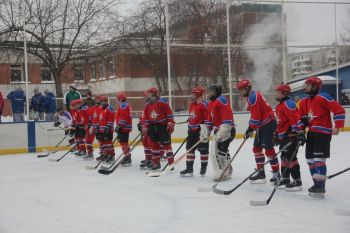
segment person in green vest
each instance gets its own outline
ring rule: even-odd
[[[63,101],[66,106],[67,111],[70,111],[70,102],[73,100],[80,99],[82,98],[80,93],[77,90],[74,84],[71,84],[69,87],[69,91],[65,93],[64,98],[64,100]]]

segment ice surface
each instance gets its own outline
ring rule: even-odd
[[[207,177],[199,178],[199,155],[196,159],[195,178],[182,178],[177,174],[184,166],[184,161],[176,167],[175,172],[159,178],[147,177],[144,171],[138,169],[139,162],[143,157],[142,147],[138,147],[133,153],[133,167],[119,168],[111,175],[105,176],[93,171],[85,169],[85,165],[95,165],[94,161],[87,162],[70,155],[58,163],[50,162],[45,158],[37,159],[36,154],[24,155],[0,156],[0,233],[108,233],[112,232],[125,233],[236,233],[297,233],[301,232],[314,233],[350,233],[350,190],[349,185],[350,171],[328,181],[326,199],[320,200],[309,197],[306,191],[311,184],[311,180],[304,157],[303,148],[299,154],[305,191],[295,193],[288,193],[279,189],[268,207],[252,207],[248,204],[250,200],[265,200],[273,189],[269,184],[257,185],[246,183],[230,196],[223,196],[208,192],[200,193],[196,191],[198,187],[209,187],[214,184],[211,180],[211,165]],[[249,139],[233,163],[234,169],[233,180],[218,185],[221,188],[232,188],[254,170],[254,159],[251,150],[253,140]],[[349,147],[350,133],[343,133],[332,140],[332,156],[328,163],[329,175],[350,166],[350,158]],[[235,140],[230,147],[233,153],[242,140]],[[54,156],[58,157],[64,152],[59,152]],[[175,143],[174,150],[180,145]],[[116,151],[120,153],[119,146]]]

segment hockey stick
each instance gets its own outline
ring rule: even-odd
[[[61,160],[68,154],[75,149],[76,145],[75,144],[72,148],[59,158],[57,159],[49,158],[49,161],[55,162],[59,162]]]
[[[275,183],[274,188],[267,200],[263,201],[259,201],[251,200],[249,203],[250,206],[265,206],[269,204],[273,197],[275,193],[278,188],[278,187]],[[301,142],[299,141],[294,152],[293,153],[291,157],[288,161],[289,164],[295,157],[297,153],[300,146],[301,146]],[[284,174],[286,170],[282,174],[282,178]]]
[[[151,172],[147,174],[147,176],[152,177],[158,177],[168,173],[171,169],[175,167],[176,164],[180,162],[183,158],[187,156],[187,154],[195,148],[197,148],[195,147],[203,141],[200,140],[195,144],[188,150],[182,155],[176,159],[173,163],[166,167],[167,168],[163,170],[158,172]]]
[[[175,157],[179,151],[186,142],[188,139],[188,137],[185,138],[185,139],[176,151],[173,156]],[[167,163],[163,168],[161,171],[164,171],[169,165],[169,163]],[[149,173],[151,172],[146,172],[146,175]]]
[[[94,170],[98,168],[99,166],[103,161],[104,160],[100,160],[95,166],[86,166],[85,168],[89,170]],[[138,136],[129,144],[131,145],[135,142],[138,137]],[[117,136],[113,141],[112,144],[114,144],[118,138]],[[120,156],[116,159],[118,160],[120,157]]]
[[[229,190],[221,190],[217,188],[213,189],[213,191],[217,194],[226,195],[230,195],[232,193],[248,180],[251,177],[263,169],[263,168],[260,169],[255,169],[255,171],[253,172],[240,183],[233,188]],[[285,145],[282,149],[277,152],[276,156],[277,156],[293,143],[290,142],[289,143]],[[269,163],[269,160],[264,163],[263,167],[268,163]]]
[[[213,190],[215,192],[216,187],[222,180],[227,170],[230,166],[233,161],[243,146],[247,140],[249,138],[245,138],[242,142],[239,147],[236,151],[235,153],[229,161],[225,166],[220,176],[215,184],[210,188],[197,188],[197,191],[200,192],[211,191]]]
[[[349,168],[347,168],[334,174],[327,176],[327,179],[331,179],[337,176],[350,170],[350,166]]]
[[[47,157],[51,154],[53,154],[57,152],[57,150],[52,150],[54,151],[51,151],[45,154],[39,155],[36,157],[39,158]],[[56,148],[66,139],[67,135],[66,135],[53,147]],[[70,144],[65,147],[63,148],[65,149],[70,146]]]
[[[98,171],[98,173],[105,175],[108,175],[114,172],[121,164],[125,156],[125,155],[123,152],[110,167],[106,168],[102,166]],[[132,152],[137,145],[143,140],[141,139],[140,139],[130,148],[130,152]],[[109,170],[110,169],[112,170]]]

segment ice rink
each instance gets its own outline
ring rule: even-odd
[[[111,232],[126,233],[265,233],[297,233],[301,232],[314,233],[350,233],[350,189],[349,185],[350,171],[328,181],[326,199],[314,199],[308,196],[306,191],[311,185],[311,180],[304,157],[303,147],[299,154],[305,191],[295,193],[288,193],[279,189],[268,207],[249,207],[249,200],[266,200],[272,190],[271,184],[254,185],[246,183],[229,196],[223,196],[208,192],[200,193],[195,190],[199,187],[208,187],[213,186],[211,164],[206,178],[199,177],[199,155],[196,159],[195,178],[182,178],[178,175],[185,165],[183,160],[176,168],[173,173],[157,178],[146,177],[145,171],[139,169],[139,162],[143,157],[143,149],[140,145],[133,151],[133,167],[121,167],[107,177],[85,168],[86,165],[95,165],[94,161],[83,161],[70,155],[58,163],[48,161],[47,158],[37,158],[36,154],[0,156],[0,233],[107,233]],[[231,188],[243,180],[255,167],[254,157],[251,151],[253,140],[249,139],[233,163],[234,171],[232,180],[219,185],[220,189]],[[349,151],[350,133],[341,133],[341,136],[333,137],[331,158],[328,162],[328,174],[332,174],[350,166],[350,155]],[[231,155],[237,149],[242,140],[238,139],[230,145]],[[64,152],[59,152],[54,156],[58,157]],[[175,149],[181,144],[173,144]],[[121,151],[118,146],[117,155]],[[266,170],[270,170],[269,165]]]

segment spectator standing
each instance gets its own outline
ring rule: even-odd
[[[34,120],[36,121],[40,120],[44,120],[44,115],[46,110],[45,107],[45,96],[40,93],[37,87],[34,90],[34,95],[31,100],[30,110],[34,112]]]
[[[341,105],[350,105],[350,100],[348,96],[347,97],[345,93],[342,93],[341,96]]]
[[[56,103],[56,99],[54,94],[48,90],[46,90],[44,91],[45,99],[44,105],[46,112],[45,120],[48,121],[55,121],[55,113],[57,109]]]
[[[13,121],[16,122],[24,122],[24,110],[26,101],[26,97],[22,88],[17,88],[16,90],[11,92],[7,95],[7,99],[11,101],[11,104],[13,116]]]
[[[67,110],[70,111],[70,102],[73,100],[81,99],[82,98],[80,93],[77,90],[74,84],[72,84],[69,86],[69,90],[64,96],[64,100],[63,100]]]
[[[94,107],[96,104],[96,103],[95,99],[92,98],[92,94],[91,91],[88,91],[86,95],[86,99],[84,101],[86,105],[90,107]]]

